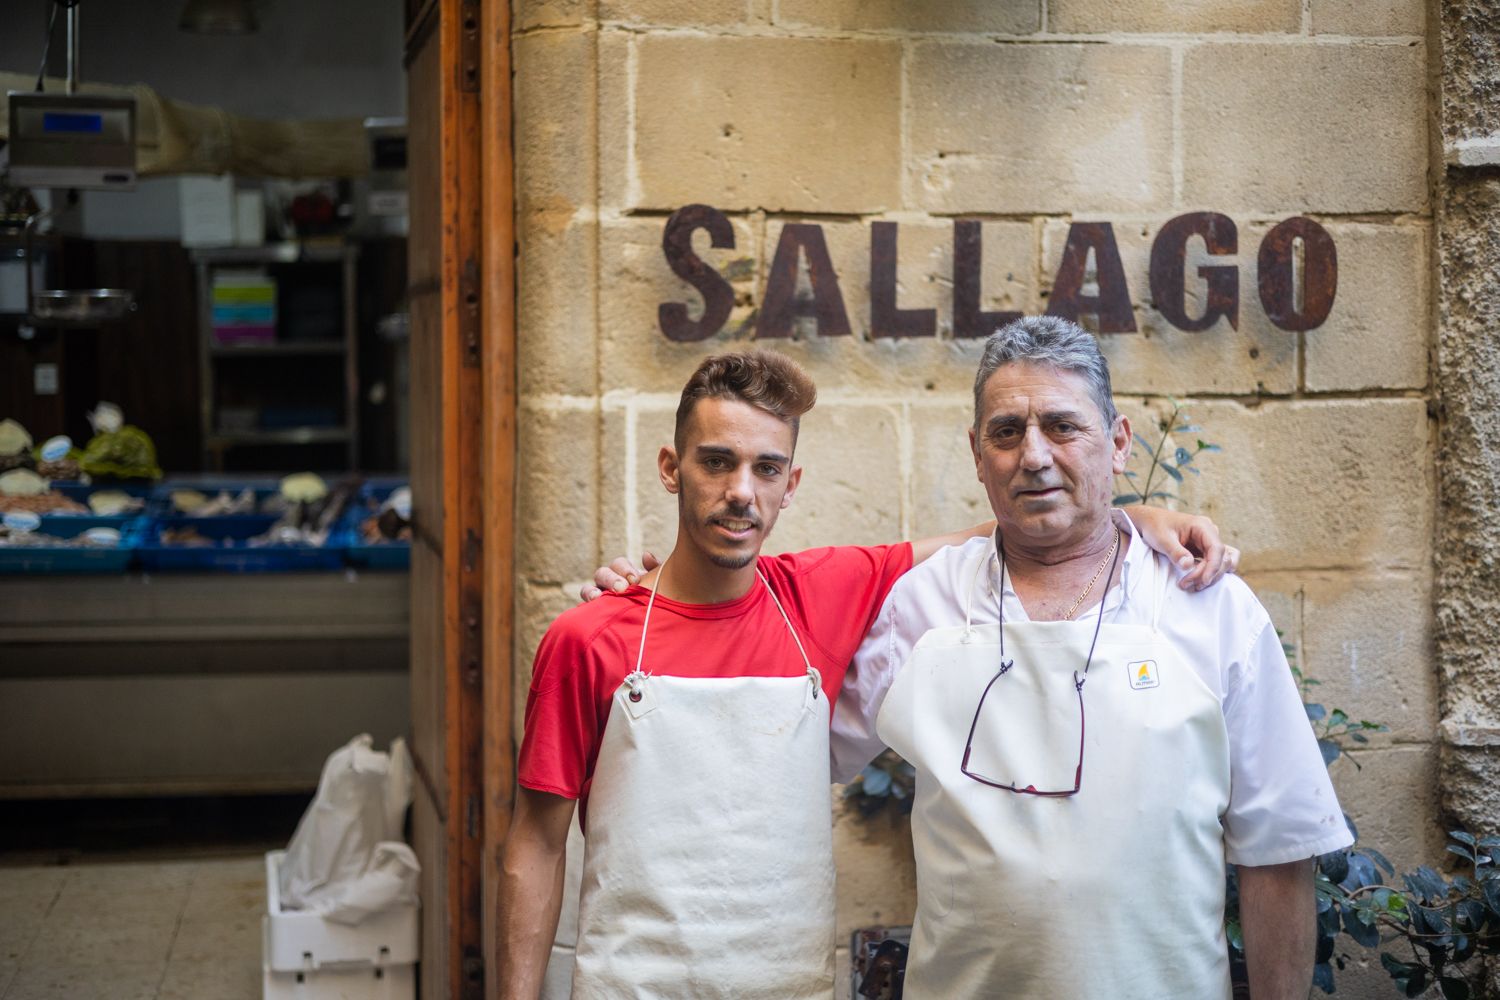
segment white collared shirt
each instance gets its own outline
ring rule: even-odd
[[[1271,865],[1302,859],[1347,846],[1352,842],[1274,625],[1247,585],[1236,576],[1228,576],[1206,590],[1190,592],[1169,586],[1160,618],[1162,636],[1220,700],[1230,744],[1231,790],[1229,806],[1223,818],[1227,860],[1241,865]],[[982,583],[972,605],[973,625],[998,622],[997,586],[1002,589],[1006,622],[1029,620],[1007,577],[1002,581],[991,537],[980,537],[941,550],[903,576],[892,589],[845,679],[831,725],[834,779],[848,782],[885,747],[874,730],[886,693],[918,641],[930,629],[961,625],[977,559],[989,559],[987,590]],[[1151,624],[1150,559],[1166,560],[1135,537],[1134,527],[1122,511],[1113,512],[1116,523],[1133,541],[1124,555],[1121,581],[1109,590],[1102,604],[1078,616],[1081,621],[1103,613],[1108,624]]]

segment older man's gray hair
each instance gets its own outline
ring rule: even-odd
[[[979,427],[984,389],[989,377],[1002,366],[1014,362],[1030,362],[1049,365],[1081,375],[1088,382],[1091,394],[1108,428],[1112,428],[1118,414],[1113,402],[1108,365],[1099,348],[1094,336],[1075,323],[1057,316],[1026,316],[1001,328],[987,338],[974,384],[975,412],[975,429]]]

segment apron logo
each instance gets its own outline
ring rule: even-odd
[[[1158,666],[1153,660],[1131,662],[1127,665],[1127,669],[1130,685],[1135,690],[1154,688],[1159,686]]]

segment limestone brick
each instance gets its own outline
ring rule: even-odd
[[[636,26],[646,25],[678,27],[682,26],[703,27],[734,25],[746,22],[749,13],[747,0],[599,0],[599,19],[606,22],[619,22]]]
[[[1479,835],[1492,835],[1500,826],[1500,749],[1492,746],[1446,746],[1442,749],[1440,771],[1444,812],[1463,828]]]
[[[759,296],[759,266],[760,223],[757,217],[731,217],[735,238],[734,249],[711,249],[707,232],[696,233],[694,251],[731,282],[737,302],[721,333],[704,341],[681,343],[667,339],[658,325],[658,306],[665,302],[686,302],[693,317],[701,315],[702,299],[692,286],[679,279],[669,267],[662,252],[662,236],[666,220],[659,218],[629,218],[604,222],[602,229],[599,323],[600,383],[604,389],[679,394],[683,384],[704,355],[747,346],[754,309]]]
[[[899,196],[901,53],[898,42],[873,39],[812,39],[715,36],[645,36],[639,41],[636,80],[636,160],[641,182],[637,208],[669,210],[698,201],[727,210],[754,208],[816,212],[871,212],[895,205]]]
[[[1051,31],[1069,34],[1120,32],[1183,33],[1231,32],[1265,33],[1299,33],[1301,28],[1301,0],[1255,0],[1239,3],[1225,3],[1215,0],[1050,0],[1048,7],[1048,26]]]
[[[1342,709],[1352,718],[1388,724],[1390,734],[1369,734],[1370,746],[1431,740],[1437,721],[1436,678],[1432,671],[1431,591],[1424,572],[1382,573],[1360,572],[1328,573],[1250,573],[1247,578],[1289,640],[1300,639],[1299,664],[1305,675],[1321,682],[1311,693],[1311,698],[1331,709]],[[1274,605],[1300,607],[1300,618],[1294,628]]]
[[[1419,36],[1425,33],[1425,4],[1411,0],[1312,0],[1310,7],[1312,33],[1363,36]]]
[[[663,558],[670,552],[676,539],[677,509],[675,497],[665,491],[658,478],[657,457],[661,446],[673,444],[676,400],[656,402],[633,401],[606,410],[601,455],[601,562],[625,555],[638,564],[641,554],[637,547]]]
[[[551,27],[580,26],[592,18],[594,4],[589,0],[513,0],[514,30],[519,33],[538,28]]]
[[[1182,112],[1184,199],[1231,213],[1239,207],[1271,212],[1309,211],[1336,212],[1419,211],[1427,206],[1427,112],[1423,46],[1206,44],[1191,48],[1184,55]]]
[[[953,340],[952,292],[953,226],[949,220],[900,221],[898,232],[897,305],[906,309],[936,308],[935,337],[870,339],[870,228],[867,223],[820,221],[853,336],[818,336],[813,318],[799,318],[791,340],[766,340],[759,343],[783,351],[806,367],[824,393],[894,393],[929,397],[969,389],[982,345],[977,340]],[[1034,234],[1029,222],[993,222],[983,224],[982,309],[989,311],[1034,309],[1035,300],[1032,270]],[[760,294],[763,299],[769,269],[784,225],[799,218],[768,218],[761,260]],[[801,294],[810,294],[805,275],[801,280]]]
[[[518,415],[517,526],[517,574],[536,583],[553,583],[590,577],[596,564],[598,545],[598,413],[592,409],[555,408],[523,398]]]
[[[634,34],[625,30],[607,29],[599,33],[597,52],[598,74],[598,204],[601,211],[618,210],[627,205],[632,181],[631,151],[634,147],[631,133],[631,102],[633,98],[630,85],[631,61],[633,57]]]
[[[767,552],[782,552],[827,545],[891,543],[903,539],[899,411],[892,407],[824,402],[802,419],[796,459],[804,468],[802,482],[790,508],[782,512],[774,533],[765,546]]]
[[[530,683],[536,650],[544,633],[556,617],[578,603],[577,586],[571,584],[535,585],[521,579],[518,583],[516,595],[513,685],[513,725],[518,737],[523,732],[526,698]]]
[[[1386,856],[1400,872],[1422,865],[1439,866],[1444,859],[1444,830],[1434,819],[1438,814],[1438,752],[1430,745],[1406,745],[1359,752],[1357,769],[1354,760],[1337,761],[1330,770],[1342,809],[1355,821],[1361,844],[1372,846]]]
[[[1040,30],[1040,4],[1034,0],[928,0],[920,4],[895,0],[779,0],[776,22],[791,27],[813,27],[838,30],[989,33],[1006,34],[1028,34]]]
[[[1323,326],[1305,333],[1305,388],[1314,391],[1421,388],[1428,384],[1430,311],[1430,265],[1427,224],[1384,225],[1324,222],[1337,247],[1339,267],[1338,287],[1332,312]],[[1270,227],[1262,223],[1244,227],[1241,245],[1246,277],[1242,289],[1242,311],[1248,310],[1267,328],[1287,340],[1294,335],[1275,330],[1266,320],[1256,295],[1258,245]]]
[[[517,205],[520,214],[538,211],[565,213],[593,202],[596,192],[595,99],[593,82],[597,73],[594,32],[587,30],[558,30],[518,36],[514,43],[515,74],[514,107]]]
[[[1256,244],[1241,227],[1238,255],[1210,258],[1202,253],[1202,241],[1191,240],[1185,268],[1189,315],[1201,315],[1206,287],[1196,274],[1199,264],[1239,264],[1239,329],[1233,329],[1225,319],[1202,332],[1185,332],[1174,327],[1153,307],[1149,275],[1152,242],[1169,217],[1125,219],[1110,219],[1132,301],[1138,333],[1100,335],[1100,348],[1109,362],[1113,389],[1120,394],[1261,393],[1288,393],[1296,388],[1296,335],[1274,328],[1259,305],[1255,284]],[[1069,222],[1052,219],[1043,228],[1041,275],[1044,300],[1049,295],[1068,235]],[[1079,321],[1089,328],[1095,323],[1094,317],[1082,316]]]
[[[910,408],[912,432],[911,537],[917,539],[953,531],[989,520],[993,517],[985,491],[978,481],[967,434],[973,420],[972,398],[959,397],[931,405],[914,405]]]
[[[874,925],[908,925],[914,920],[916,881],[910,822],[890,809],[874,817],[864,818],[842,800],[842,786],[836,786],[834,806],[834,846],[837,869],[837,904],[836,941],[845,945],[856,928]]]
[[[1170,88],[1171,53],[1162,46],[1055,44],[1005,45],[926,41],[912,44],[908,75],[906,194],[909,205],[934,212],[1057,213],[1076,211],[1150,211],[1171,205],[1172,113]]]
[[[596,391],[597,379],[595,316],[598,292],[595,277],[597,226],[593,222],[573,220],[568,214],[537,212],[518,217],[519,253],[517,263],[517,375],[519,391],[524,395],[541,393],[587,395]]]
[[[1371,567],[1414,568],[1428,562],[1433,519],[1431,450],[1425,402],[1418,400],[1354,399],[1316,402],[1266,403],[1252,408],[1225,401],[1188,401],[1188,413],[1203,430],[1194,436],[1222,445],[1224,451],[1199,458],[1200,477],[1189,476],[1179,489],[1187,508],[1210,515],[1244,553],[1245,571]]]

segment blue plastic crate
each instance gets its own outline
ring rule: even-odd
[[[250,484],[227,482],[204,485],[196,483],[186,484],[165,483],[152,490],[146,512],[154,518],[182,518],[190,515],[180,514],[172,504],[170,494],[177,490],[192,489],[211,497],[223,491],[235,496],[247,489],[253,489],[257,512],[248,514],[215,515],[193,519],[205,523],[216,523],[228,519],[273,516],[259,513],[260,506],[268,498],[280,494],[277,486],[251,485]]]
[[[0,574],[94,573],[99,574],[124,572],[136,556],[142,522],[129,523],[121,532],[121,543],[113,548],[57,546],[30,546],[22,547],[0,546]],[[117,527],[113,524],[90,523],[90,518],[75,516],[70,518],[43,520],[42,533],[62,538],[72,538],[92,527]]]
[[[377,483],[366,484],[351,501],[342,518],[341,524],[346,537],[346,559],[351,566],[362,569],[405,571],[409,569],[411,546],[409,541],[386,541],[374,543],[364,542],[359,526],[367,518],[376,514],[380,506],[395,489],[407,484],[388,480]]]
[[[339,532],[331,533],[328,543],[321,547],[306,545],[248,545],[248,539],[264,533],[278,518],[274,515],[244,515],[216,518],[195,518],[173,517],[150,519],[138,549],[141,568],[147,571],[247,572],[274,572],[336,570],[343,567],[344,547]],[[191,527],[219,544],[211,546],[192,546],[164,544],[161,536],[165,529]]]

